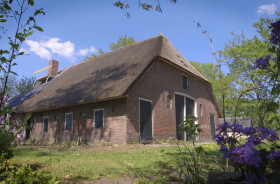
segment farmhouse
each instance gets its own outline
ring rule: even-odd
[[[188,114],[198,117],[197,123],[201,124],[202,132],[197,140],[201,141],[210,140],[215,134],[215,128],[222,116],[210,83],[177,51],[166,37],[160,35],[116,50],[88,61],[80,63],[58,72],[58,62],[54,60],[50,61],[48,74],[38,79],[41,83],[32,89],[12,100],[11,104],[17,108],[14,117],[22,119],[27,114],[32,114],[27,123],[31,126],[31,130],[26,129],[25,134],[26,139],[31,137],[50,142],[68,140],[74,140],[81,138],[86,141],[97,141],[102,140],[114,143],[125,144],[129,142],[150,142],[167,138],[172,138],[180,140],[186,140],[187,136],[182,130],[180,124]]]

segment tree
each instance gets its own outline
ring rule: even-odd
[[[17,80],[16,85],[16,91],[17,95],[21,94],[33,88],[34,87],[34,83],[35,79],[34,77],[26,77],[22,76],[24,77],[19,80]]]
[[[101,55],[105,54],[105,53],[100,47],[97,52],[92,54],[91,56],[85,56],[83,60],[83,61],[87,61],[91,59],[93,59]]]
[[[160,0],[150,0],[149,3],[143,2],[142,0],[138,0],[138,5],[144,10],[148,11],[152,9],[161,13],[162,11],[161,7]],[[119,8],[125,12],[125,15],[128,19],[131,15],[128,10],[130,7],[129,3],[127,3],[121,0],[117,1],[112,5]],[[170,0],[171,3],[175,3],[178,1],[176,0]]]
[[[24,55],[24,52],[21,52],[20,49],[22,44],[26,39],[28,37],[33,34],[34,30],[43,31],[43,29],[37,25],[37,23],[35,19],[38,15],[45,14],[42,8],[35,10],[34,13],[27,18],[24,16],[26,11],[31,7],[34,6],[34,0],[17,0],[16,2],[12,0],[6,1],[8,0],[3,0],[0,4],[1,15],[0,16],[0,22],[3,29],[5,30],[5,22],[9,22],[12,20],[14,20],[16,24],[15,32],[12,36],[8,35],[7,36],[9,47],[8,49],[0,49],[0,61],[1,59],[0,72],[4,72],[5,77],[0,79],[4,81],[3,89],[0,94],[0,109],[3,105],[6,97],[7,86],[10,74],[16,75],[16,73],[12,71],[12,66],[16,66],[15,59],[19,56]],[[8,32],[11,33],[11,31]],[[3,39],[3,37],[0,38]]]
[[[6,87],[7,88],[6,91],[6,95],[8,99],[8,100],[12,98],[17,95],[15,88],[17,80],[16,76],[15,75],[11,75],[8,80]],[[3,89],[4,87],[4,80],[1,80],[0,85],[1,83],[0,90],[1,91],[5,90]],[[3,79],[5,76],[6,75],[3,75]]]
[[[114,42],[110,43],[109,47],[111,51],[113,51],[122,47],[130,45],[134,43],[135,43],[135,42],[134,38],[130,36],[128,38],[127,35],[125,35],[123,36],[118,38],[118,40],[115,44]]]
[[[125,46],[131,45],[131,44],[135,43],[135,39],[132,37],[131,36],[127,37],[127,35],[125,35],[120,37],[119,37],[116,43],[112,42],[109,45],[110,52],[111,51],[113,51]],[[97,52],[92,54],[91,56],[85,56],[83,61],[87,61],[91,59],[96,58],[98,56],[105,54],[106,52],[100,48],[99,48]]]
[[[279,122],[276,122],[275,116],[273,116],[279,108],[279,99],[277,95],[273,94],[269,71],[263,71],[257,70],[255,61],[259,58],[265,58],[268,56],[275,57],[274,53],[269,51],[270,43],[269,44],[270,34],[269,36],[270,31],[269,26],[273,20],[261,18],[259,22],[255,23],[254,25],[259,35],[255,35],[252,39],[247,39],[243,33],[239,35],[233,34],[233,39],[226,44],[224,49],[221,53],[221,55],[228,66],[230,70],[229,76],[233,76],[235,85],[239,95],[235,97],[239,100],[239,110],[245,115],[250,117],[260,127],[264,125],[268,126],[275,121],[277,126],[280,126]],[[271,67],[272,71],[273,67]]]
[[[219,106],[222,107],[223,103],[222,102],[222,96],[221,83],[219,75],[219,69],[217,64],[211,63],[202,63],[191,61],[190,62],[195,68],[197,70],[206,78],[208,79],[208,80],[212,85],[213,90],[216,97],[218,101]],[[234,99],[233,97],[236,90],[234,88],[233,83],[232,85],[233,81],[234,80],[232,76],[226,75],[222,72],[223,78],[222,76],[223,83],[225,87],[224,89],[225,97],[225,115],[228,117],[233,117],[234,115],[234,109],[232,108],[232,104]]]

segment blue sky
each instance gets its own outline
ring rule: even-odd
[[[113,3],[117,0],[85,0],[81,1],[71,0],[41,0],[36,2],[35,8],[43,7],[46,15],[37,18],[38,25],[44,29],[44,32],[36,32],[23,44],[22,49],[28,53],[28,56],[24,56],[17,58],[16,62],[19,66],[13,67],[20,77],[25,76],[34,76],[33,72],[42,68],[48,66],[48,60],[52,58],[59,61],[59,69],[73,65],[82,61],[84,56],[93,53],[100,48],[109,52],[109,43],[117,41],[118,37],[125,35],[134,37],[136,41],[144,40],[157,35],[159,31],[166,36],[180,53],[189,61],[208,62],[215,62],[214,58],[211,53],[211,46],[209,40],[201,32],[191,20],[193,19],[201,23],[212,37],[216,51],[223,49],[226,42],[232,38],[231,33],[233,30],[237,35],[242,32],[249,38],[255,34],[255,29],[252,27],[253,23],[259,20],[260,16],[271,18],[276,17],[275,13],[280,7],[280,0],[186,0],[179,0],[175,5],[168,0],[161,0],[162,13],[151,11],[145,11],[138,7],[138,1],[129,0],[131,17],[129,19],[125,17],[123,11],[113,6]],[[13,23],[11,20],[6,26],[8,33],[12,33]],[[2,48],[7,47],[4,39],[1,40],[0,47]],[[43,74],[45,73],[40,73],[37,77]]]

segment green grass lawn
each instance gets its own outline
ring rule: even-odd
[[[108,178],[131,177],[154,178],[162,176],[168,176],[174,180],[179,180],[179,169],[183,162],[183,160],[187,154],[179,150],[176,145],[169,146],[151,145],[134,145],[120,146],[94,146],[84,147],[86,146],[68,148],[60,146],[36,146],[27,146],[29,145],[15,147],[14,156],[11,161],[18,164],[28,164],[32,166],[32,168],[46,170],[50,171],[56,176],[62,179],[72,179],[93,180],[105,177]],[[211,155],[221,159],[221,154],[219,154],[217,145],[203,145],[203,147],[209,155],[201,158],[201,162],[206,175],[209,170],[218,168],[220,161],[218,158],[218,163],[208,156]],[[185,150],[182,146],[181,150]]]

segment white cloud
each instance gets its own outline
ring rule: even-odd
[[[88,54],[88,53],[92,52],[90,53],[97,52],[96,48],[92,46],[91,47],[89,50],[88,48],[84,49],[80,49],[77,54],[83,56],[89,55]]]
[[[52,53],[58,54],[60,56],[70,59],[74,59],[75,51],[75,46],[72,42],[68,41],[64,42],[60,42],[60,39],[58,38],[52,38],[45,42],[40,42],[43,47],[50,49]]]
[[[57,55],[73,62],[76,60],[76,56],[85,56],[89,53],[92,52],[96,52],[97,50],[92,45],[90,48],[80,49],[79,51],[75,51],[75,44],[69,41],[63,42],[62,43],[60,38],[50,38],[49,40],[45,41],[40,41],[26,40],[26,44],[30,47],[29,50],[30,52],[34,52],[35,54],[39,56],[43,59],[51,59],[55,53]]]
[[[270,5],[262,5],[258,7],[257,14],[260,15],[266,14],[270,15],[274,15],[277,9],[277,7],[274,3]]]
[[[50,52],[45,48],[41,46],[39,42],[34,41],[30,40],[27,40],[25,41],[28,46],[30,47],[30,51],[33,52],[41,58],[44,59],[49,59],[47,60],[51,59],[51,55],[52,56]]]

